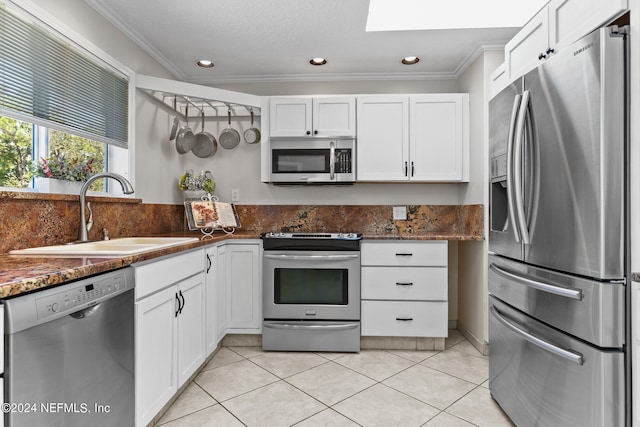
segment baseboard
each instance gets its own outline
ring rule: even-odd
[[[487,356],[489,355],[489,344],[483,340],[479,339],[466,329],[460,326],[457,329],[467,340],[475,348],[479,351],[482,355]]]

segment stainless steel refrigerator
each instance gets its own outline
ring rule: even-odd
[[[626,403],[630,378],[627,349],[628,227],[626,57],[626,37],[622,28],[601,28],[553,56],[537,68],[518,79],[491,100],[489,106],[490,171],[489,292],[489,387],[493,397],[517,426],[623,426],[629,422]]]

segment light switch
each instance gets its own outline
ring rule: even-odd
[[[240,200],[240,192],[238,188],[233,188],[231,191],[231,201],[234,202],[239,202]]]
[[[406,220],[407,218],[406,206],[394,206],[393,209],[393,220]]]

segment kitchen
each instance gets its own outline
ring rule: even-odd
[[[273,83],[262,88],[256,84],[217,84],[216,87],[259,95],[287,95],[317,93],[343,94],[352,93],[470,93],[470,159],[469,184],[359,184],[354,187],[276,187],[260,183],[261,144],[254,146],[243,144],[234,151],[222,151],[212,162],[202,162],[192,157],[178,157],[168,144],[158,149],[158,141],[165,141],[171,118],[171,110],[159,111],[156,103],[143,93],[136,93],[135,148],[132,152],[134,168],[131,175],[135,185],[136,197],[142,198],[145,204],[171,205],[181,202],[181,195],[175,187],[175,180],[186,169],[213,169],[218,185],[216,192],[224,199],[237,187],[240,191],[240,204],[263,205],[331,205],[354,204],[354,188],[357,193],[357,205],[487,205],[486,184],[488,180],[487,162],[477,161],[486,157],[485,133],[487,132],[483,117],[487,114],[485,81],[504,60],[502,50],[486,50],[457,78],[431,80],[394,82],[391,89],[388,82],[351,82],[344,84],[337,82],[317,83],[308,86],[300,83]],[[488,342],[486,266],[486,241],[451,242],[449,249],[450,269],[450,301],[455,301],[449,308],[449,320],[455,321],[481,349]],[[141,50],[84,3],[71,1],[63,4],[50,5],[40,1],[40,6],[114,57],[134,68],[137,73],[157,76],[169,79],[174,78]],[[136,224],[135,232],[147,224]],[[145,123],[163,124],[150,128]],[[632,1],[628,8],[635,10],[636,4]],[[158,169],[172,172],[157,174]],[[632,127],[632,141],[637,130]],[[72,219],[71,229],[77,225]]]

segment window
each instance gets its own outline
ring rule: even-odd
[[[127,150],[130,128],[129,122],[131,115],[129,111],[131,78],[132,72],[74,34],[63,35],[62,31],[68,31],[65,26],[57,22],[43,22],[28,12],[0,2],[0,187],[19,188],[33,188],[32,180],[40,159],[55,157],[86,166],[90,162],[91,172],[114,171],[126,175],[128,170],[128,154]],[[91,191],[106,191],[106,179],[92,184]]]

